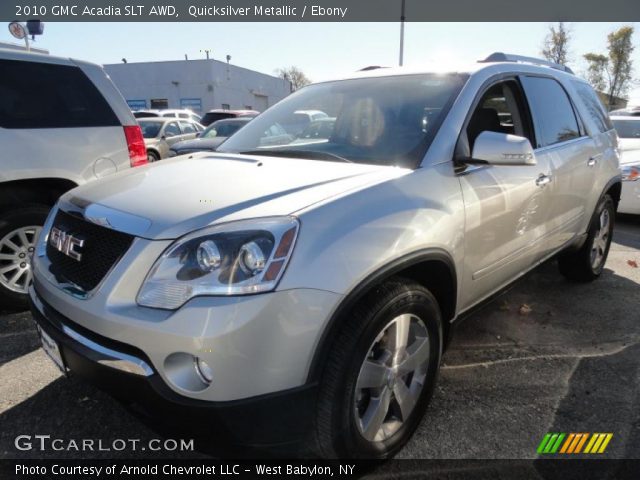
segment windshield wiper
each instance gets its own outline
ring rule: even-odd
[[[241,154],[252,155],[276,156],[280,157],[293,158],[299,157],[309,159],[336,161],[351,163],[355,163],[353,161],[335,154],[329,152],[308,150],[301,150],[298,149],[294,150],[253,150],[237,152]]]

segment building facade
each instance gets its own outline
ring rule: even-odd
[[[262,111],[288,95],[291,91],[291,84],[287,80],[211,59],[110,64],[103,66],[133,110],[169,108],[188,108],[197,113],[203,113],[212,109],[250,109]]]

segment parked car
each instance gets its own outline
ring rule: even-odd
[[[156,117],[138,119],[146,147],[148,161],[153,162],[168,157],[171,146],[179,142],[196,138],[198,134],[205,129],[198,123],[191,120]]]
[[[621,199],[618,208],[618,212],[630,214],[640,214],[640,118],[632,116],[612,116],[611,119],[619,137],[619,147],[621,151],[622,189]]]
[[[334,117],[325,117],[311,122],[298,136],[294,143],[299,144],[307,144],[319,142],[325,142],[329,140],[333,134],[336,120]]]
[[[215,151],[220,144],[249,122],[254,117],[239,117],[223,120],[218,120],[210,125],[196,138],[178,142],[171,146],[169,156],[173,156],[202,151]]]
[[[640,116],[640,106],[635,106],[637,107],[631,107],[622,109],[614,110],[610,112],[610,116]]]
[[[125,173],[78,188],[63,196],[49,217],[34,260],[33,311],[48,352],[58,365],[140,404],[166,405],[162,420],[184,425],[188,417],[213,435],[255,445],[278,445],[325,457],[388,457],[399,451],[420,423],[434,388],[443,351],[456,320],[544,261],[558,254],[559,271],[572,282],[594,281],[602,272],[608,254],[621,186],[616,133],[593,88],[561,65],[499,53],[480,63],[450,71],[390,69],[361,71],[348,78],[311,85],[297,91],[258,116],[220,146],[217,152],[166,161],[146,171]],[[262,146],[266,132],[299,110],[320,109],[336,119],[331,141],[306,145]],[[61,238],[83,239],[84,244],[67,248]]]
[[[325,112],[314,110],[298,110],[291,113],[288,118],[282,120],[281,125],[287,132],[293,135],[298,136],[313,122],[330,117]]]
[[[135,118],[141,118],[158,117],[160,116],[158,110],[137,110],[132,112]]]
[[[0,307],[27,307],[27,288],[31,281],[31,257],[37,237],[50,209],[61,194],[77,186],[147,162],[142,136],[138,126],[123,98],[100,66],[76,60],[9,50],[0,50],[0,231]]]
[[[201,116],[188,109],[162,109],[158,110],[140,110],[133,112],[134,116],[137,118],[162,117],[178,118],[187,119],[200,123],[201,119]]]
[[[202,118],[200,123],[204,126],[208,126],[214,122],[219,120],[231,118],[242,117],[248,117],[252,118],[258,115],[260,112],[253,110],[233,110],[215,109],[207,112]]]

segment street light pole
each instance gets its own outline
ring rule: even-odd
[[[399,66],[403,66],[404,46],[404,34],[405,12],[405,0],[402,0],[401,5],[401,15],[400,36],[399,59]]]

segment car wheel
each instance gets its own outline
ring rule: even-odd
[[[31,258],[34,253],[36,241],[48,214],[49,208],[43,205],[33,205],[0,213],[0,305],[12,308],[24,308],[28,307],[27,298],[28,288],[32,281]]]
[[[151,163],[160,160],[160,158],[158,154],[152,151],[147,151],[148,162]]]
[[[393,456],[408,440],[418,426],[431,397],[437,377],[442,347],[441,314],[436,300],[428,290],[413,281],[395,278],[374,289],[345,319],[345,324],[337,336],[328,358],[320,386],[315,432],[315,451],[323,457],[375,458],[381,459]]]
[[[577,252],[567,252],[560,255],[558,259],[559,270],[567,279],[577,282],[589,282],[599,277],[604,267],[609,251],[614,227],[615,209],[613,200],[609,195],[605,195],[599,202],[587,234],[587,238],[583,246]]]

